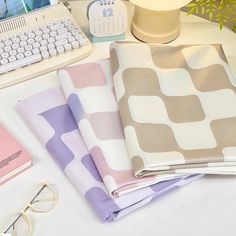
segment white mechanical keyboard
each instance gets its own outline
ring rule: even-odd
[[[24,30],[11,32],[0,37],[0,88],[2,88],[34,77],[59,68],[66,65],[77,61],[87,56],[91,51],[91,45],[88,39],[69,14],[66,8],[61,3],[57,6],[48,8],[47,11],[51,8],[57,8],[61,11],[66,11],[68,17],[65,17],[57,19],[50,19],[50,18],[43,22],[45,24],[39,24],[29,27],[24,27]]]

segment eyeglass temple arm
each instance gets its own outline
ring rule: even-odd
[[[22,215],[21,212],[18,216],[8,228],[3,232],[4,234],[8,232],[13,225],[13,228],[15,224],[21,216]]]
[[[18,216],[13,222],[4,232],[5,233],[7,233],[10,229],[11,227],[15,225],[15,224],[21,216],[22,214],[21,212]],[[43,190],[46,186],[46,185],[45,183],[33,198],[30,202],[30,205],[32,203]],[[28,206],[23,210],[25,211],[30,207]]]

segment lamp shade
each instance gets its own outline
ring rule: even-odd
[[[129,0],[135,5],[134,10],[134,15],[132,19],[131,30],[135,37],[145,42],[158,43],[166,43],[171,41],[175,39],[179,35],[180,31],[180,8],[187,4],[192,0]]]

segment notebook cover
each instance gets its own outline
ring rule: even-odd
[[[71,112],[61,89],[55,88],[32,96],[24,100],[17,105],[17,110],[20,115],[28,126],[37,137],[59,165],[80,193],[87,201],[102,221],[113,221],[125,215],[180,187],[200,177],[200,175],[189,176],[183,179],[176,179],[162,182],[158,184],[135,191],[129,194],[124,195],[118,198],[111,198],[107,192],[103,182],[91,157],[83,141],[78,129],[77,125]]]
[[[17,174],[18,174],[23,171],[23,170],[18,170],[17,172],[17,168],[19,168],[23,165],[27,163],[32,161],[32,157],[31,156],[24,148],[13,136],[1,123],[0,125],[0,184],[4,183],[5,182]],[[3,177],[9,174],[9,178],[8,176],[7,179],[1,181],[1,178],[5,178]],[[16,171],[16,173],[12,174],[11,173],[12,171]],[[31,166],[28,166],[24,168],[24,170],[27,168]]]
[[[66,67],[58,71],[58,77],[66,97],[68,103],[78,125],[79,129],[95,163],[108,191],[112,196],[121,195],[152,184],[165,180],[174,178],[178,176],[177,174],[165,174],[147,178],[138,179],[134,177],[131,162],[128,153],[124,137],[123,128],[121,123],[113,86],[110,61],[111,60],[107,59],[94,63],[89,63]]]
[[[114,85],[129,153],[131,157],[135,175],[140,176],[151,175],[157,173],[182,172],[186,169],[200,168],[201,171],[217,166],[235,166],[236,156],[236,81],[231,72],[221,45],[182,45],[176,46],[154,45],[135,43],[118,42],[111,45],[111,58],[114,78]],[[229,167],[235,174],[236,168]]]

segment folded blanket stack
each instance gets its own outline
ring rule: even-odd
[[[94,63],[87,63],[64,68],[58,71],[58,77],[61,88],[56,88],[31,96],[17,104],[17,111],[65,173],[66,175],[103,221],[113,221],[194,180],[200,178],[204,174],[236,174],[236,139],[235,134],[236,114],[235,81],[231,73],[221,47],[217,45],[161,46],[136,43],[119,42],[111,45],[111,58]]]
[[[101,220],[106,221],[113,221],[131,212],[140,207],[149,203],[157,198],[178,188],[200,177],[199,175],[183,177],[161,182],[157,184],[137,190],[125,195],[116,198],[112,198],[107,191],[100,175],[82,138],[70,109],[60,88],[54,88],[32,96],[17,104],[17,111],[55,160],[60,166],[67,176],[78,190],[82,196],[84,196]]]

